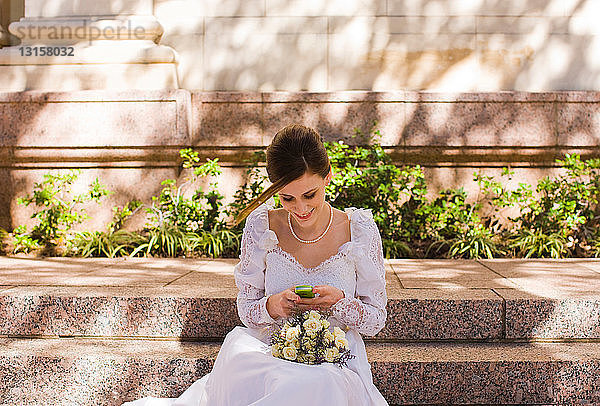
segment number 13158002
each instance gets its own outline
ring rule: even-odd
[[[74,47],[19,47],[19,49],[21,56],[74,56]]]

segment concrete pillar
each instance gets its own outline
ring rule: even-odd
[[[21,39],[21,44],[0,49],[0,91],[12,91],[33,90],[56,91],[119,89],[171,89],[178,88],[176,65],[178,56],[173,49],[159,44],[164,29],[153,14],[153,0],[25,0],[25,17],[9,25],[9,32]]]

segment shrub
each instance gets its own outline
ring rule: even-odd
[[[424,204],[417,211],[417,215],[421,214],[423,221],[422,231],[424,235],[420,236],[425,239],[429,236],[430,244],[425,256],[429,257],[431,252],[438,254],[442,252],[445,256],[452,258],[492,258],[502,252],[491,230],[483,224],[479,215],[481,203],[477,201],[471,204],[466,202],[467,195],[463,188],[440,191],[440,196],[429,203]]]
[[[401,233],[401,203],[407,199],[420,200],[426,192],[423,188],[424,177],[419,169],[399,168],[393,164],[391,158],[379,143],[381,135],[378,131],[374,131],[373,136],[367,137],[357,131],[353,137],[360,137],[364,145],[350,146],[341,141],[324,143],[329,155],[334,175],[331,182],[326,188],[326,197],[334,207],[342,208],[354,206],[371,209],[375,221],[379,227],[386,257],[393,255],[410,255],[409,245],[404,242],[405,235]]]
[[[37,209],[30,218],[37,219],[37,223],[29,233],[23,224],[14,230],[14,252],[28,252],[32,250],[41,248],[45,254],[55,254],[58,245],[65,245],[71,228],[89,217],[83,208],[77,208],[84,203],[91,201],[99,203],[102,198],[110,193],[97,179],[90,185],[88,190],[78,195],[73,195],[69,190],[80,174],[80,170],[72,170],[67,174],[45,174],[43,182],[35,184],[33,194],[17,199],[17,203],[27,206],[33,204]]]
[[[336,208],[359,207],[370,209],[381,234],[384,254],[387,258],[413,257],[492,258],[500,255],[531,257],[600,256],[600,159],[581,160],[579,155],[568,155],[556,161],[563,171],[558,177],[540,179],[535,188],[525,182],[509,189],[508,184],[515,172],[504,167],[499,179],[475,173],[473,178],[479,187],[479,192],[473,201],[462,188],[442,190],[435,198],[428,198],[428,186],[421,166],[396,166],[380,143],[381,134],[376,130],[367,137],[357,130],[353,137],[358,137],[358,145],[347,145],[343,141],[325,142],[335,176],[325,190],[327,199]],[[64,243],[73,255],[110,257],[128,255],[237,257],[244,223],[229,228],[225,220],[233,218],[265,189],[269,178],[260,170],[266,154],[261,150],[247,160],[245,181],[234,195],[233,202],[225,207],[216,182],[211,182],[207,191],[200,188],[187,193],[191,184],[201,178],[221,175],[221,169],[216,158],[200,165],[198,154],[189,148],[180,151],[183,169],[190,170],[191,175],[180,183],[173,179],[164,180],[159,195],[153,197],[151,207],[135,201],[114,209],[113,219],[105,231],[70,233],[71,227],[88,217],[79,204],[90,201],[98,202],[109,193],[96,179],[85,193],[75,196],[68,192],[80,172],[76,171],[61,175],[45,175],[43,183],[35,184],[33,195],[17,200],[22,205],[34,204],[38,209],[32,217],[38,221],[30,233],[23,224],[13,231],[14,252],[29,252],[42,249],[49,252]],[[148,216],[144,229],[138,232],[121,230],[126,218],[144,208]],[[503,213],[510,208],[518,210],[518,215],[510,218]]]
[[[188,148],[180,151],[180,155],[183,160],[183,169],[192,169],[192,176],[186,179],[179,187],[176,180],[168,179],[162,182],[163,188],[158,196],[154,196],[151,207],[147,207],[146,211],[151,215],[144,231],[146,241],[135,249],[130,255],[134,256],[140,254],[166,256],[191,256],[204,254],[213,257],[220,256],[225,250],[237,251],[239,246],[239,235],[232,231],[227,229],[225,219],[221,218],[223,196],[219,193],[216,182],[211,183],[208,192],[204,192],[201,188],[196,189],[190,198],[184,195],[185,188],[191,183],[202,177],[220,175],[222,170],[218,164],[218,159],[210,160],[203,164],[198,166],[199,160],[198,153]]]
[[[268,176],[262,173],[258,163],[266,161],[266,155],[264,151],[256,151],[250,158],[245,161],[245,174],[243,182],[233,196],[233,202],[229,204],[225,210],[225,214],[233,219],[253,200],[259,196],[263,192],[268,181]],[[241,233],[245,222],[242,222],[231,228],[234,231]],[[279,201],[276,195],[274,198],[278,206]]]
[[[430,202],[426,197],[428,191],[424,173],[420,166],[397,167],[380,144],[381,134],[376,130],[369,139],[358,132],[354,136],[361,136],[364,146],[350,146],[340,142],[325,143],[336,175],[326,190],[327,196],[335,207],[357,206],[371,209],[381,234],[385,257],[424,257],[429,255],[459,257],[478,258],[482,256],[491,257],[501,251],[490,231],[481,225],[478,214],[479,204],[466,204],[466,192],[462,188],[442,191],[439,197]]]
[[[510,190],[491,177],[481,177],[477,178],[496,210],[507,207],[519,207],[519,216],[509,219],[511,223],[504,234],[511,248],[515,249],[514,255],[529,257],[545,257],[560,258],[572,255],[581,256],[595,255],[595,246],[598,236],[598,229],[600,225],[600,159],[593,159],[582,161],[578,154],[566,154],[565,159],[555,160],[563,169],[565,173],[554,178],[546,177],[539,181],[534,193],[531,186],[521,183],[515,190]],[[505,168],[501,176],[511,178],[513,172]]]
[[[85,231],[76,233],[69,246],[70,254],[85,257],[108,257],[110,258],[129,255],[141,244],[145,243],[145,238],[138,233],[121,230],[121,228],[126,219],[134,214],[142,205],[141,201],[134,200],[121,207],[113,207],[113,219],[109,224],[106,231],[97,231],[91,232]]]

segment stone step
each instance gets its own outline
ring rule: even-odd
[[[143,337],[188,338],[198,340],[219,340],[236,325],[240,325],[235,305],[237,291],[232,272],[236,259],[208,260],[138,258],[98,259],[63,258],[30,258],[0,257],[0,336],[50,336]],[[396,341],[460,340],[501,341],[541,339],[600,339],[600,260],[568,261],[516,260],[469,261],[463,260],[387,260],[388,321],[376,339]]]
[[[468,404],[472,405],[523,404],[596,404],[600,402],[600,344],[589,342],[553,343],[468,343],[445,342],[427,343],[370,343],[366,345],[375,383],[391,405],[415,405]],[[3,338],[0,342],[0,405],[119,405],[125,401],[147,396],[177,397],[196,380],[210,371],[219,348],[219,343],[187,342],[168,340],[60,338],[45,339]]]
[[[200,339],[220,339],[235,326],[241,324],[237,314],[233,288],[224,295],[213,295],[196,285],[195,289],[166,287],[160,288],[62,287],[58,288],[42,287],[17,287],[0,292],[0,334],[7,336],[98,336],[121,337],[178,337]],[[502,299],[488,292],[466,291],[460,294],[449,292],[436,292],[435,296],[421,292],[415,292],[407,298],[391,297],[388,305],[389,317],[385,328],[376,338],[392,340],[431,339],[490,339],[502,337]]]
[[[222,285],[233,284],[232,280],[215,282],[213,276],[199,274],[195,286],[170,286],[157,288],[105,287],[77,287],[19,286],[0,290],[0,336],[51,336],[166,337],[205,340],[220,339],[236,325],[241,325],[235,306],[235,288],[226,289]],[[384,340],[498,340],[600,338],[600,293],[572,295],[568,297],[532,298],[529,294],[514,290],[492,291],[477,289],[454,290],[450,289],[405,289],[401,291],[388,289],[388,318],[385,328],[374,338]],[[216,289],[212,283],[220,284]]]

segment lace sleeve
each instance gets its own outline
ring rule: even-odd
[[[255,328],[263,327],[275,322],[268,313],[266,307],[267,298],[264,294],[264,273],[266,265],[265,261],[266,249],[276,236],[274,232],[268,229],[268,207],[264,203],[248,216],[242,235],[240,261],[234,268],[234,275],[236,284],[239,290],[237,297],[237,308],[240,319],[245,326]]]
[[[369,336],[375,335],[384,327],[387,316],[386,306],[387,302],[387,297],[385,285],[385,271],[381,238],[376,224],[370,211],[365,209],[357,209],[351,216],[352,232],[358,243],[353,247],[352,254],[355,260],[357,278],[356,287],[356,297],[346,297],[337,302],[332,308],[334,316],[349,327],[356,329],[359,333]]]

